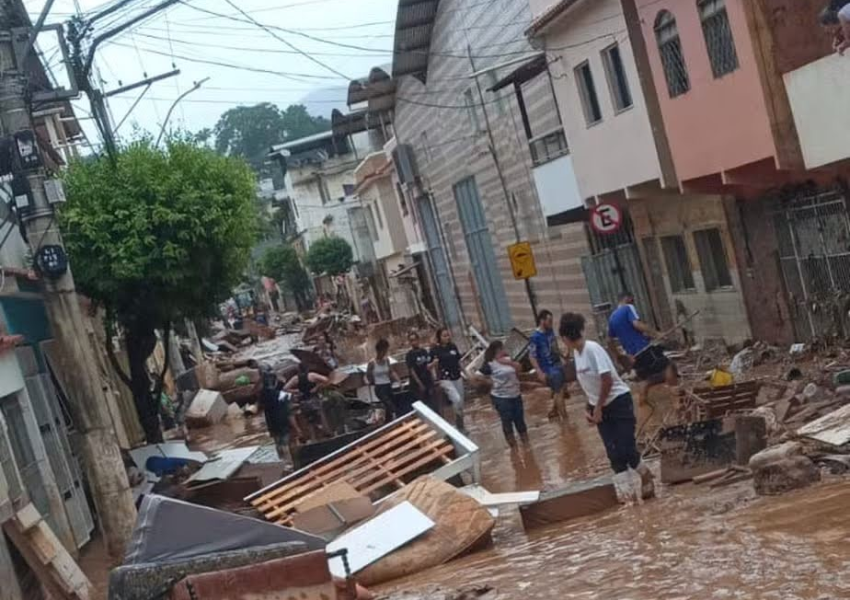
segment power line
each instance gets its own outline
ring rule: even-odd
[[[257,21],[247,13],[236,5],[232,0],[225,0],[230,6],[246,17],[249,21],[286,45],[292,49],[295,50],[316,64],[331,72],[344,78],[346,75],[297,47],[284,38],[277,34],[265,25]],[[179,1],[183,4],[189,6],[184,0]]]

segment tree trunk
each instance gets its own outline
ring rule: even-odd
[[[151,444],[163,442],[163,437],[159,417],[159,398],[155,398],[151,388],[152,381],[147,369],[147,360],[153,352],[157,340],[154,326],[146,324],[136,324],[126,330],[126,340],[129,368],[130,387],[141,425],[145,433],[146,441]]]

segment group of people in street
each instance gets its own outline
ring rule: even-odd
[[[677,384],[676,366],[665,355],[659,343],[663,336],[640,318],[632,294],[624,292],[608,323],[608,349],[585,337],[586,320],[581,314],[566,313],[561,316],[557,332],[553,312],[544,309],[537,316],[537,326],[529,341],[529,359],[539,380],[550,390],[553,402],[549,418],[567,420],[566,400],[568,383],[577,382],[586,397],[585,416],[587,423],[597,429],[613,471],[615,485],[621,497],[651,497],[654,489],[653,474],[642,461],[636,438],[635,403],[630,386],[621,378],[621,372],[634,370],[637,381],[636,394],[639,405],[648,402],[649,388],[664,383],[673,386]],[[425,347],[419,332],[413,331],[407,335],[410,348],[405,357],[410,383],[409,395],[439,413],[440,394],[452,408],[457,428],[464,432],[465,388],[461,360],[462,356],[448,328],[439,328],[431,347]],[[263,370],[263,389],[266,421],[282,457],[288,457],[292,436],[303,438],[301,427],[293,414],[290,401],[297,395],[301,412],[309,425],[330,432],[334,430],[321,406],[320,393],[331,385],[327,377],[310,371],[302,363],[297,374],[283,384],[267,366]],[[520,381],[523,366],[511,357],[502,341],[496,339],[487,346],[480,368],[473,378],[486,384],[492,404],[499,416],[506,442],[513,449],[529,442]],[[401,382],[390,355],[390,344],[385,338],[376,342],[374,358],[367,365],[366,378],[389,421],[398,416],[401,408],[396,400]],[[319,343],[321,355],[336,360],[333,343],[325,337]]]
[[[465,393],[461,362],[462,354],[452,340],[451,331],[447,328],[441,328],[436,332],[435,343],[428,349],[423,347],[419,332],[413,331],[408,334],[408,341],[411,347],[404,358],[410,377],[410,394],[414,400],[422,401],[433,410],[439,413],[439,403],[437,394],[438,388],[452,408],[457,428],[464,432],[464,415]],[[400,384],[399,377],[391,367],[389,356],[390,345],[386,339],[380,339],[375,346],[375,357],[367,366],[367,382],[374,387],[376,397],[385,408],[388,420],[399,413],[392,384]]]
[[[636,371],[638,402],[647,403],[649,388],[660,384],[677,385],[677,367],[666,357],[659,343],[664,336],[641,320],[635,307],[633,294],[623,293],[608,322],[608,349],[585,337],[586,320],[581,314],[567,313],[561,316],[557,334],[554,330],[554,317],[550,311],[541,311],[537,317],[537,328],[531,337],[529,345],[530,360],[540,381],[550,389],[554,402],[549,418],[566,418],[565,398],[568,382],[577,381],[586,398],[585,418],[589,425],[597,428],[614,474],[614,483],[620,498],[641,499],[654,496],[654,475],[641,458],[636,439],[637,418],[631,389],[620,376],[620,371]],[[488,379],[492,404],[499,415],[506,441],[511,448],[517,448],[517,435],[522,443],[528,443],[528,429],[525,419],[519,377],[522,367],[508,355],[502,341],[494,341],[487,348],[479,375]],[[567,353],[561,353],[558,337]],[[615,365],[623,362],[621,370]]]

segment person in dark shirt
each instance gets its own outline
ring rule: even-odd
[[[273,439],[279,457],[290,469],[292,465],[292,459],[290,445],[292,433],[297,437],[301,437],[301,431],[291,411],[291,395],[283,390],[283,384],[269,365],[262,365],[262,397],[265,421],[270,435]]]
[[[437,332],[436,338],[437,344],[431,349],[432,367],[436,375],[440,388],[453,408],[456,426],[460,431],[465,431],[464,422],[464,413],[465,393],[460,362],[461,354],[458,348],[452,341],[451,331],[447,328],[440,328]]]
[[[421,347],[421,341],[418,332],[414,331],[407,336],[411,349],[406,356],[406,364],[408,368],[412,385],[412,392],[415,398],[423,402],[436,412],[440,412],[434,400],[435,383],[430,368],[432,360],[431,353],[427,350]]]

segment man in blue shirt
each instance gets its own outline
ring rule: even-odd
[[[638,380],[640,382],[637,394],[639,404],[644,404],[650,388],[665,382],[669,385],[676,385],[677,381],[676,367],[665,355],[662,348],[652,344],[652,339],[661,336],[658,332],[641,320],[634,306],[634,297],[632,293],[626,292],[621,295],[618,307],[609,318],[608,342],[610,351],[616,356],[620,353],[616,343],[618,341],[630,359]]]
[[[529,353],[530,360],[540,381],[549,387],[553,396],[553,407],[549,414],[549,419],[566,419],[566,409],[564,403],[565,393],[565,373],[553,324],[553,314],[547,310],[542,310],[537,317],[537,328],[530,338]]]

